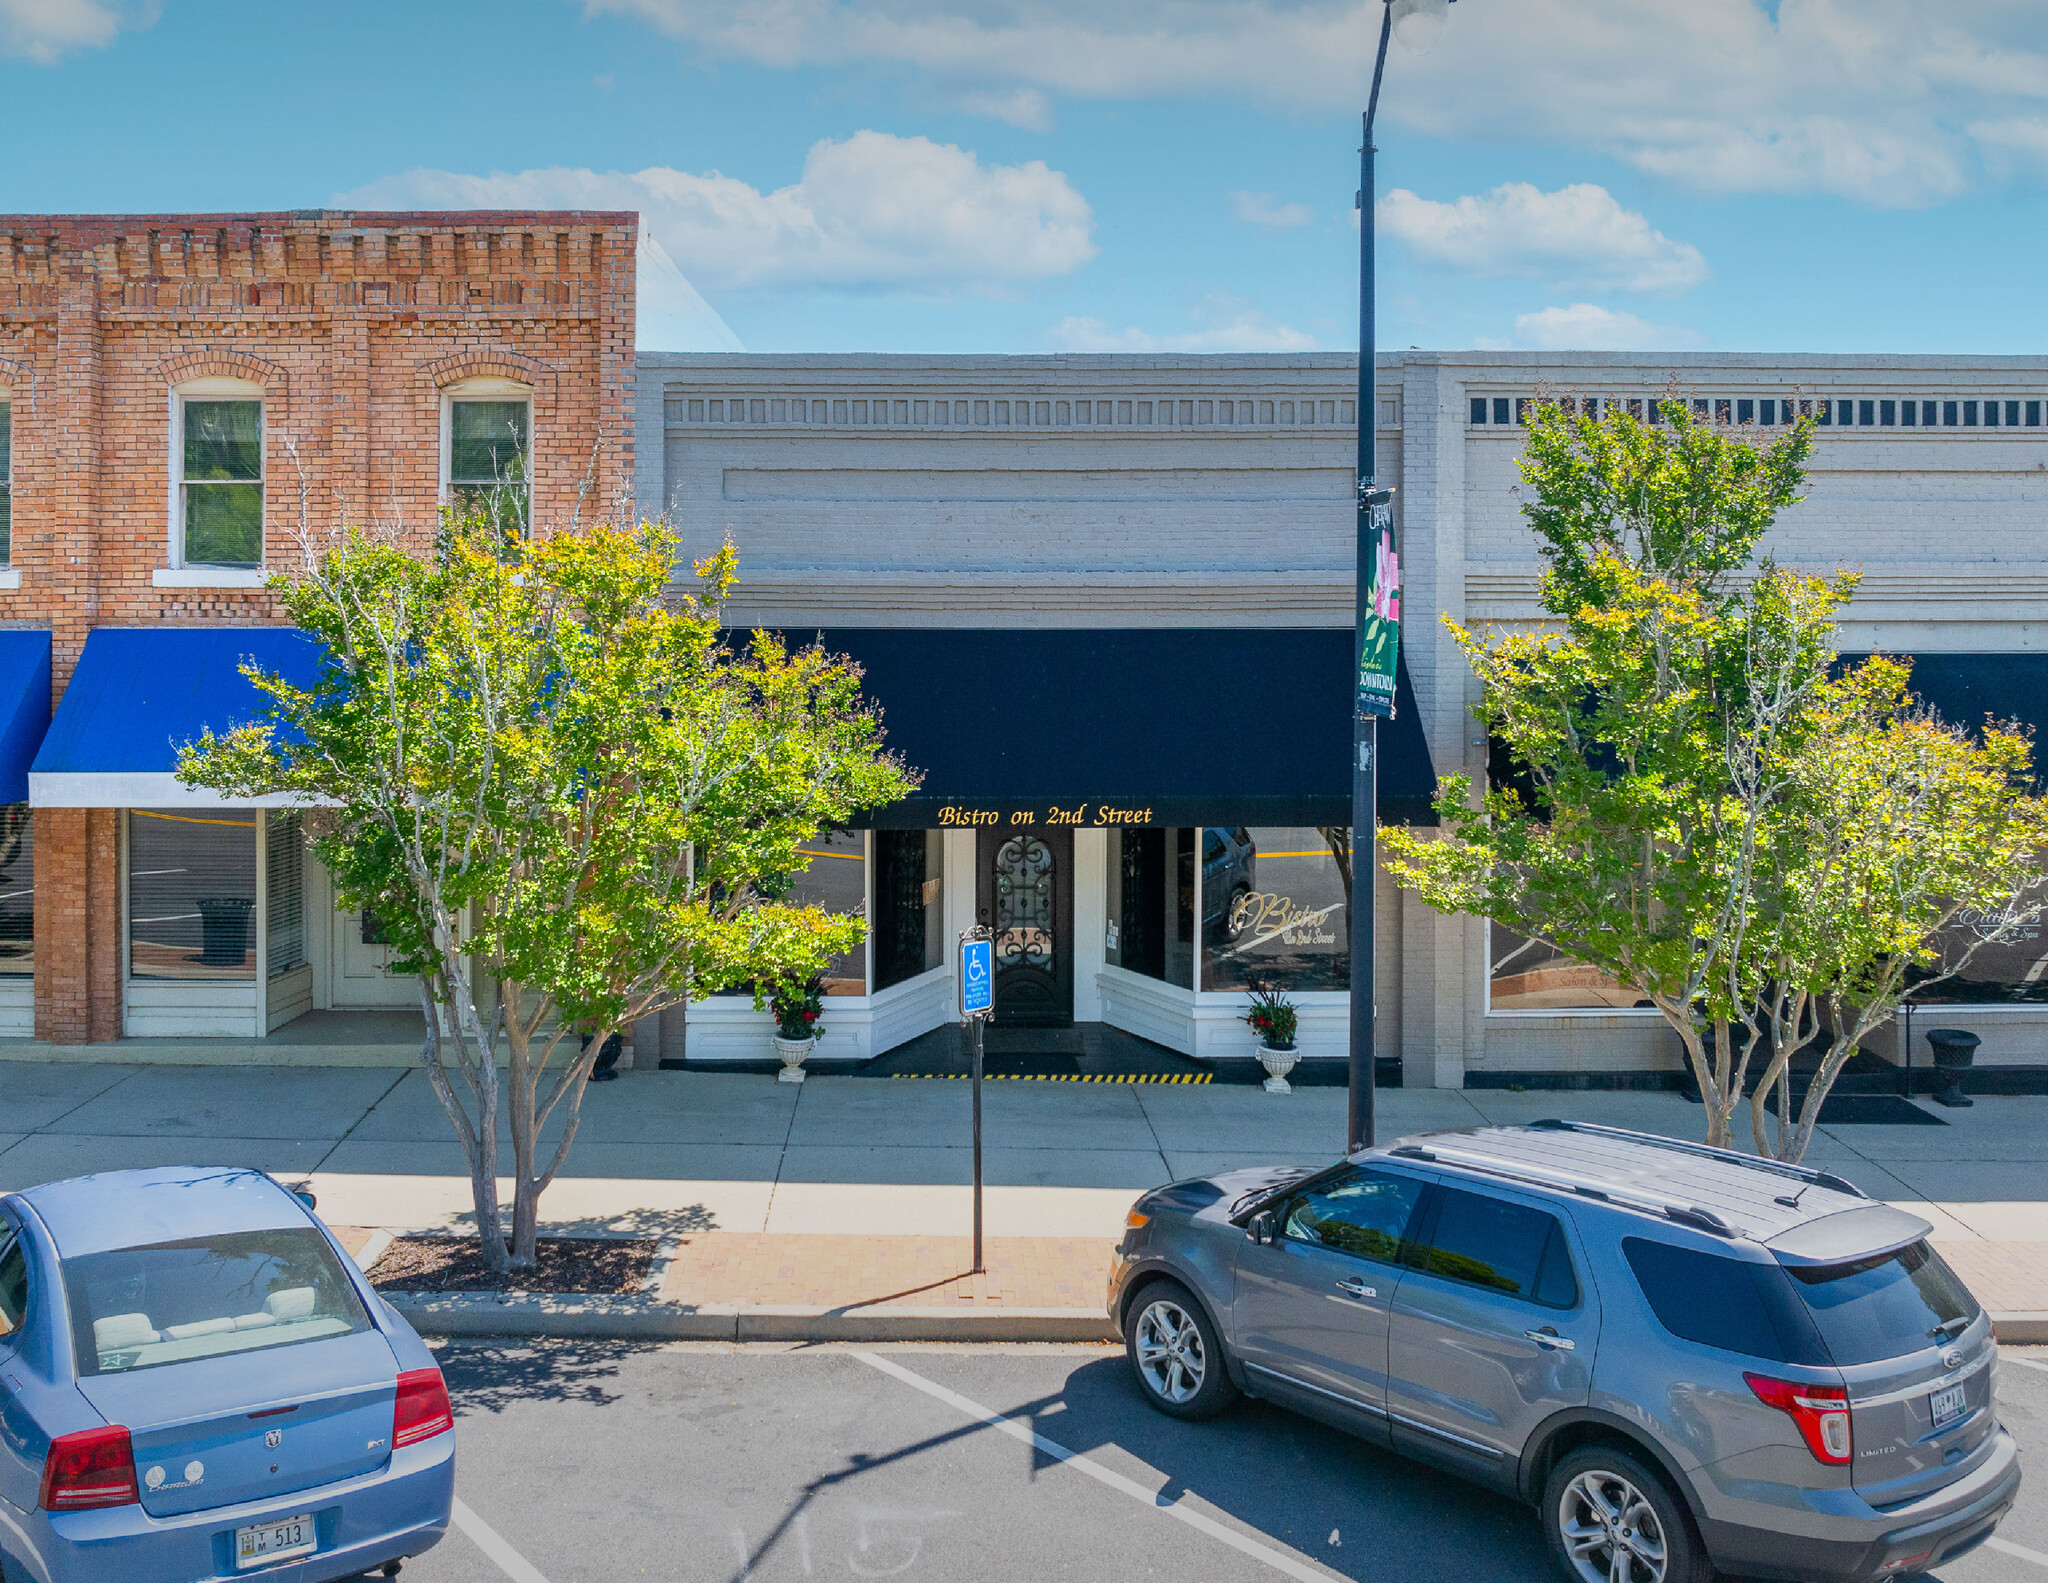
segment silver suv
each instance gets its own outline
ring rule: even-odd
[[[1175,1183],[1137,1201],[1112,1271],[1108,1304],[1145,1397],[1177,1418],[1206,1418],[1244,1392],[1285,1405],[1536,1504],[1552,1554],[1566,1576],[1587,1583],[1707,1583],[1716,1569],[1759,1577],[1850,1583],[1931,1569],[1984,1541],[2012,1504],[2021,1479],[2015,1444],[1994,1411],[1995,1351],[1988,1316],[1925,1240],[1930,1225],[1828,1173],[1617,1129],[1554,1121],[1423,1135],[1356,1155],[1323,1171],[1249,1170]]]

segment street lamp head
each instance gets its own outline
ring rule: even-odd
[[[1451,0],[1388,0],[1393,35],[1411,55],[1420,56],[1427,54],[1442,35]]]

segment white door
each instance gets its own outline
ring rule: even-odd
[[[335,1009],[359,1009],[402,1006],[416,1009],[419,1004],[419,980],[413,975],[395,975],[388,970],[390,948],[380,943],[375,917],[358,912],[336,912],[332,915],[330,973],[331,1006]]]

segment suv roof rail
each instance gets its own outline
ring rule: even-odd
[[[1780,1175],[1859,1198],[1868,1196],[1851,1182],[1830,1172],[1739,1151],[1686,1142],[1661,1135],[1591,1123],[1549,1118],[1528,1124],[1528,1131],[1561,1131],[1616,1138],[1703,1158],[1718,1160]]]
[[[1704,1206],[1661,1196],[1652,1190],[1636,1188],[1621,1190],[1577,1181],[1565,1172],[1548,1170],[1521,1162],[1508,1162],[1440,1145],[1433,1151],[1406,1144],[1386,1151],[1390,1156],[1442,1164],[1551,1191],[1563,1191],[1664,1218],[1727,1238],[1739,1238],[1746,1232]]]

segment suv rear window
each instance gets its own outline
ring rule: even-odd
[[[70,1305],[80,1375],[108,1374],[352,1333],[368,1328],[368,1316],[327,1241],[314,1228],[306,1227],[226,1234],[81,1256],[63,1261],[63,1278]]]
[[[1830,1361],[1811,1322],[1777,1265],[1743,1261],[1717,1253],[1629,1236],[1622,1241],[1622,1250],[1657,1320],[1670,1333],[1682,1339],[1768,1361],[1824,1366]]]
[[[1891,1253],[1834,1265],[1787,1268],[1837,1364],[1850,1365],[1881,1361],[1921,1350],[1958,1331],[1981,1311],[1967,1289],[1925,1241]]]

